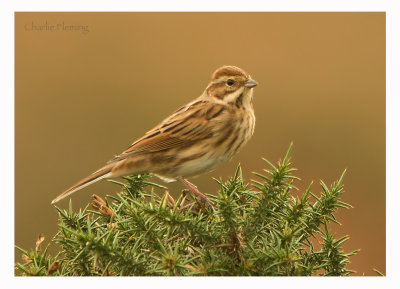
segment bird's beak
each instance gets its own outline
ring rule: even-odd
[[[245,87],[250,88],[257,86],[258,84],[256,81],[250,78],[246,80],[244,84]]]

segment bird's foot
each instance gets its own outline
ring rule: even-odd
[[[199,198],[200,202],[210,207],[214,207],[214,205],[212,201],[207,198],[204,194],[200,192],[196,186],[187,180],[183,178],[178,178],[178,180],[182,182],[187,188],[190,191],[197,197]],[[187,193],[187,191],[183,191],[183,193]]]

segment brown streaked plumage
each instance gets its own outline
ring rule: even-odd
[[[103,178],[112,178],[135,173],[148,172],[158,176],[166,181],[178,180],[195,193],[203,201],[212,206],[212,204],[196,187],[185,179],[212,170],[227,161],[245,145],[254,132],[255,120],[253,105],[253,88],[257,84],[246,71],[234,66],[223,66],[213,73],[211,81],[201,96],[177,110],[158,125],[137,140],[119,155],[110,160],[106,165],[68,189],[52,201],[53,204],[73,193]]]

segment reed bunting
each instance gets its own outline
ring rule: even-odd
[[[212,78],[202,95],[186,105],[178,109],[158,125],[136,141],[119,155],[110,160],[107,164],[65,191],[51,202],[53,204],[73,193],[104,178],[113,178],[126,175],[147,172],[157,176],[167,182],[179,180],[202,201],[208,205],[212,206],[212,202],[199,191],[196,186],[189,182],[186,178],[198,175],[213,170],[233,157],[247,142],[253,134],[255,125],[255,118],[253,106],[253,89],[258,83],[252,79],[248,73],[236,66],[222,66],[213,73]]]

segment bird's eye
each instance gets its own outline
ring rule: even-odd
[[[230,86],[234,84],[234,80],[232,79],[228,79],[227,82],[228,85]]]

